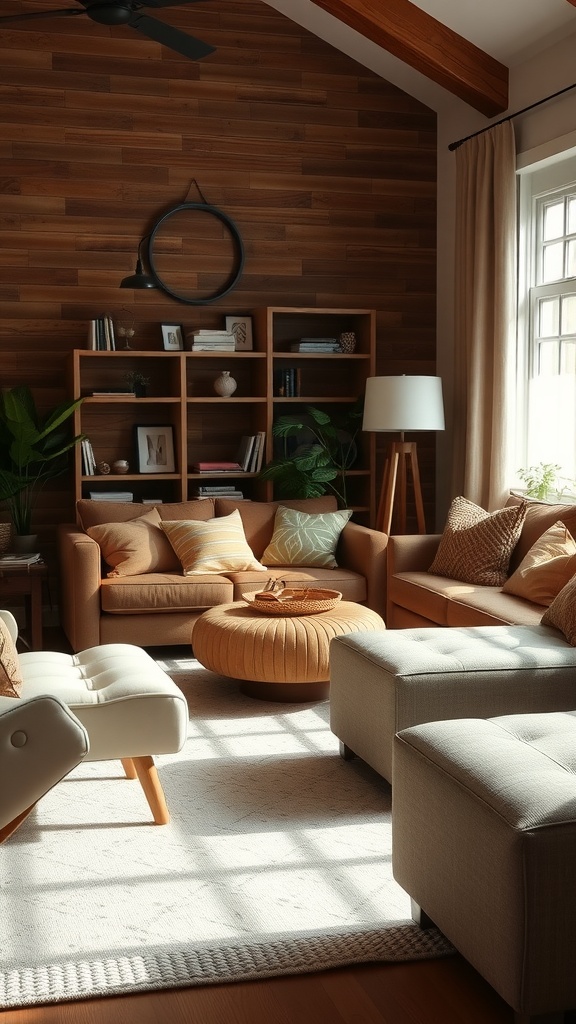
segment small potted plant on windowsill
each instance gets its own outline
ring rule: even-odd
[[[531,466],[527,469],[520,469],[516,472],[526,486],[522,489],[515,492],[524,497],[529,497],[544,502],[567,502],[566,492],[574,493],[575,486],[574,482],[559,477],[561,465],[541,462],[537,465]]]
[[[15,538],[14,548],[22,550],[26,547],[26,542],[17,538],[31,537],[31,520],[36,497],[39,490],[45,482],[65,472],[68,466],[67,454],[85,435],[81,435],[71,438],[64,425],[84,399],[79,399],[59,405],[51,412],[42,417],[38,414],[31,391],[26,385],[0,391],[0,501],[6,504],[10,512]]]

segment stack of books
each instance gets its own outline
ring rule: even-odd
[[[235,335],[231,332],[224,330],[215,330],[199,329],[187,335],[187,339],[191,339],[191,351],[222,351],[226,352],[235,350]]]
[[[242,437],[237,455],[237,460],[244,472],[253,473],[259,472],[262,466],[265,444],[265,432],[261,431],[254,435],[246,435]]]
[[[105,351],[115,351],[116,345],[114,325],[111,316],[105,315],[89,321],[88,340],[88,348],[92,350]]]
[[[232,485],[207,485],[205,486],[198,486],[195,496],[200,499],[220,497],[238,500],[244,500],[243,492]]]
[[[301,393],[301,368],[287,368],[279,370],[275,373],[275,390],[276,394],[282,397],[300,397]]]
[[[8,553],[0,557],[0,570],[7,568],[16,568],[22,566],[29,566],[41,562],[42,558],[41,553]]]
[[[334,338],[310,338],[306,337],[297,342],[292,343],[290,347],[291,351],[305,353],[323,353],[340,352],[340,345],[338,339]]]
[[[89,496],[91,500],[100,501],[127,502],[133,502],[133,493],[129,491],[111,491],[100,491],[96,492],[90,491]]]

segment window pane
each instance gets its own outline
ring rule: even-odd
[[[576,374],[576,342],[564,342],[561,347],[561,373],[570,374]]]
[[[543,238],[545,242],[554,239],[562,237],[564,233],[564,202],[562,201],[546,205],[544,209]]]
[[[576,294],[564,296],[562,300],[562,326],[561,331],[562,335],[576,335]]]
[[[558,373],[558,354],[559,346],[557,342],[541,342],[538,347],[538,372],[540,376],[553,375]]]
[[[546,245],[543,250],[543,282],[545,283],[563,278],[564,274],[563,262],[564,246],[562,242]]]
[[[568,225],[567,230],[569,234],[576,234],[576,197],[570,197],[568,201]]]
[[[540,313],[539,334],[540,337],[557,337],[559,333],[559,298],[541,300],[539,304]]]
[[[566,276],[571,277],[576,277],[576,240],[572,239],[567,242],[567,261]]]

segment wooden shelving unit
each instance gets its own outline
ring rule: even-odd
[[[80,446],[75,450],[75,498],[88,497],[90,491],[132,490],[135,500],[185,501],[193,497],[199,484],[223,480],[223,474],[195,474],[190,467],[198,461],[234,460],[242,435],[266,431],[265,463],[274,455],[272,428],[275,417],[308,404],[334,410],[355,402],[364,392],[365,379],[375,373],[375,314],[372,310],[318,309],[270,307],[252,310],[254,350],[233,353],[120,350],[107,353],[76,349],[71,356],[71,394],[85,399],[75,415],[75,430],[90,438],[97,463],[127,459],[131,467],[127,474],[84,475]],[[163,474],[136,472],[135,426],[170,425],[173,429],[176,472]],[[359,522],[374,523],[374,435],[360,433],[358,440],[358,458],[347,479],[351,505]],[[289,346],[303,337],[338,337],[344,331],[354,331],[358,342],[354,354],[294,353]],[[122,387],[129,371],[137,370],[150,380],[146,398],[93,397],[92,392]],[[247,498],[270,501],[274,496],[272,485],[253,474],[225,474],[226,482],[238,486]],[[297,369],[300,394],[291,398],[278,393],[279,372],[287,368]],[[233,396],[224,399],[215,394],[212,382],[227,368],[238,384]]]

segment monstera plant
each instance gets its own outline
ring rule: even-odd
[[[37,411],[32,393],[26,385],[0,391],[0,501],[6,504],[11,514],[14,531],[17,535],[29,535],[31,531],[31,520],[33,508],[38,491],[45,482],[65,472],[68,466],[67,453],[82,439],[83,435],[72,436],[65,425],[83,399],[79,399],[59,405],[51,412],[41,417]]]
[[[316,497],[330,492],[335,495],[341,508],[347,508],[346,474],[357,458],[356,436],[362,424],[363,397],[341,412],[340,416],[332,417],[327,411],[308,405],[304,406],[301,413],[279,416],[272,428],[273,435],[283,441],[283,451],[261,471],[260,478],[274,481],[276,498],[305,498]]]

